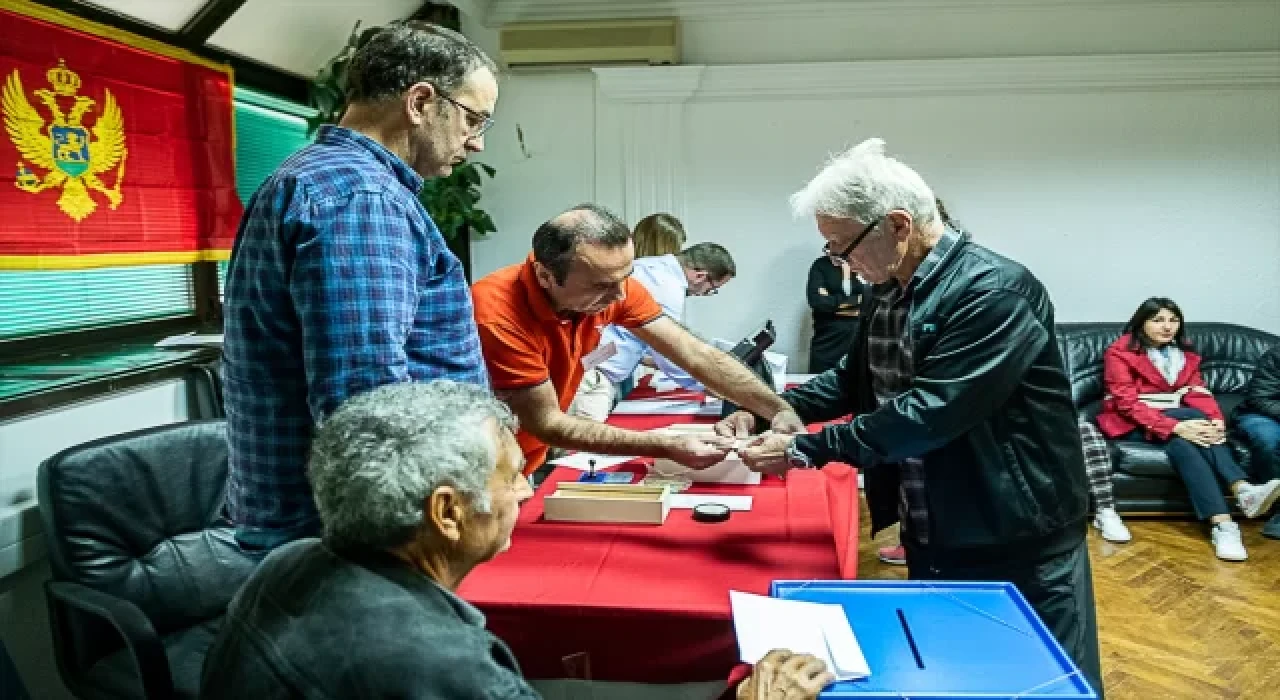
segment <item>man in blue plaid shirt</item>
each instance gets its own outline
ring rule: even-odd
[[[469,153],[483,150],[483,134],[491,124],[497,96],[494,63],[460,34],[434,26],[400,22],[374,35],[351,59],[348,78],[349,105],[339,125],[322,127],[314,143],[295,154],[268,178],[248,202],[232,256],[226,288],[223,375],[230,453],[229,509],[240,543],[248,549],[268,550],[294,539],[318,534],[320,523],[305,472],[314,426],[348,397],[390,383],[445,378],[488,386],[465,273],[417,197],[425,178],[448,175]]]

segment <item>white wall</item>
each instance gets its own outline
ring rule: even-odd
[[[41,461],[66,448],[106,436],[189,419],[188,400],[185,383],[174,379],[63,408],[0,423],[0,638],[10,652],[32,697],[53,700],[70,697],[62,686],[54,664],[42,585],[49,578],[44,541],[35,504],[37,467]],[[13,502],[24,495],[26,499],[17,505]]]
[[[1160,293],[1180,300],[1191,319],[1232,321],[1280,333],[1280,108],[1280,91],[1217,91],[1213,92],[1117,93],[839,99],[767,104],[744,110],[741,101],[688,105],[690,173],[688,226],[700,236],[720,240],[741,258],[740,277],[724,295],[691,307],[694,327],[711,333],[741,335],[758,321],[743,317],[743,308],[778,319],[780,333],[794,352],[802,347],[804,275],[822,243],[808,222],[791,221],[783,195],[804,182],[829,149],[877,135],[920,171],[979,241],[1026,264],[1049,288],[1060,320],[1122,320],[1145,297]],[[752,138],[761,133],[788,134],[784,139]]]
[[[972,2],[959,11],[927,16],[882,9],[870,14],[709,16],[709,9],[685,21],[685,56],[710,65],[508,75],[503,82],[496,127],[483,158],[500,170],[484,199],[500,231],[475,246],[476,275],[523,259],[534,227],[549,215],[582,200],[600,201],[633,222],[657,209],[682,216],[693,241],[713,240],[729,246],[739,264],[739,278],[719,297],[689,302],[693,329],[707,336],[741,337],[769,316],[780,328],[779,348],[802,367],[810,334],[803,279],[822,242],[810,224],[791,220],[785,198],[813,174],[828,153],[872,135],[887,139],[891,151],[916,167],[979,241],[1026,264],[1050,288],[1061,320],[1122,320],[1146,296],[1158,293],[1177,298],[1191,319],[1237,322],[1280,333],[1280,6],[1279,2],[1158,3],[1129,0],[1112,5],[1014,2],[985,11]],[[493,48],[495,32],[471,23],[463,29]],[[508,3],[497,0],[489,18],[509,19]],[[520,124],[530,157],[519,151],[513,133]],[[838,62],[870,56],[909,60]]]
[[[495,178],[484,185],[484,201],[499,230],[488,239],[474,241],[472,253],[476,278],[503,266],[522,261],[529,250],[532,234],[539,224],[566,208],[593,198],[595,146],[593,124],[594,78],[590,72],[582,71],[556,74],[530,79],[506,76],[501,81],[498,113],[501,124],[486,135],[486,153],[482,159],[498,169]],[[517,127],[524,136],[524,150],[520,148]]]

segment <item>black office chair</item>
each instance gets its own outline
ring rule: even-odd
[[[224,421],[197,421],[153,428],[98,440],[65,450],[42,463],[39,469],[39,500],[53,574],[46,588],[57,664],[64,683],[79,699],[147,698],[198,698],[202,662],[229,602],[257,563],[240,551],[222,511],[227,478],[227,447]]]
[[[220,360],[214,360],[209,362],[192,365],[186,372],[186,385],[188,390],[190,415],[193,419],[216,419],[225,418],[220,371]]]
[[[30,700],[30,696],[2,640],[0,640],[0,698],[7,700]]]

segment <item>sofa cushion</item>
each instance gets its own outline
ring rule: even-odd
[[[1180,478],[1173,469],[1162,446],[1136,441],[1121,440],[1111,442],[1110,449],[1114,470],[1136,476],[1172,479]]]

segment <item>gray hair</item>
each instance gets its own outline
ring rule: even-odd
[[[910,214],[918,225],[925,225],[939,218],[935,197],[932,190],[914,170],[901,162],[885,154],[885,142],[878,138],[871,138],[830,159],[819,173],[801,190],[792,195],[790,203],[796,217],[808,218],[816,214],[833,217],[854,219],[866,224],[885,216],[894,209],[901,209]]]
[[[327,542],[336,547],[389,548],[408,542],[424,522],[424,500],[440,486],[449,485],[469,497],[476,512],[488,512],[491,506],[486,486],[496,466],[499,448],[483,425],[488,418],[513,431],[517,423],[510,410],[482,387],[437,379],[428,383],[400,383],[383,386],[347,400],[319,425],[313,441],[308,472]]]
[[[624,222],[609,210],[601,206],[588,203],[576,206],[542,224],[534,234],[532,244],[535,260],[548,268],[558,284],[563,285],[577,246],[583,242],[612,248],[622,246],[632,239],[632,234]]]
[[[410,21],[392,23],[366,40],[357,50],[348,66],[347,85],[347,99],[353,102],[374,102],[400,96],[413,85],[422,82],[432,83],[438,90],[449,92],[458,88],[473,71],[484,68],[497,72],[494,62],[477,46],[457,32],[425,22]]]
[[[676,255],[684,267],[706,271],[713,281],[736,276],[736,265],[729,251],[719,244],[707,242],[691,245]]]

